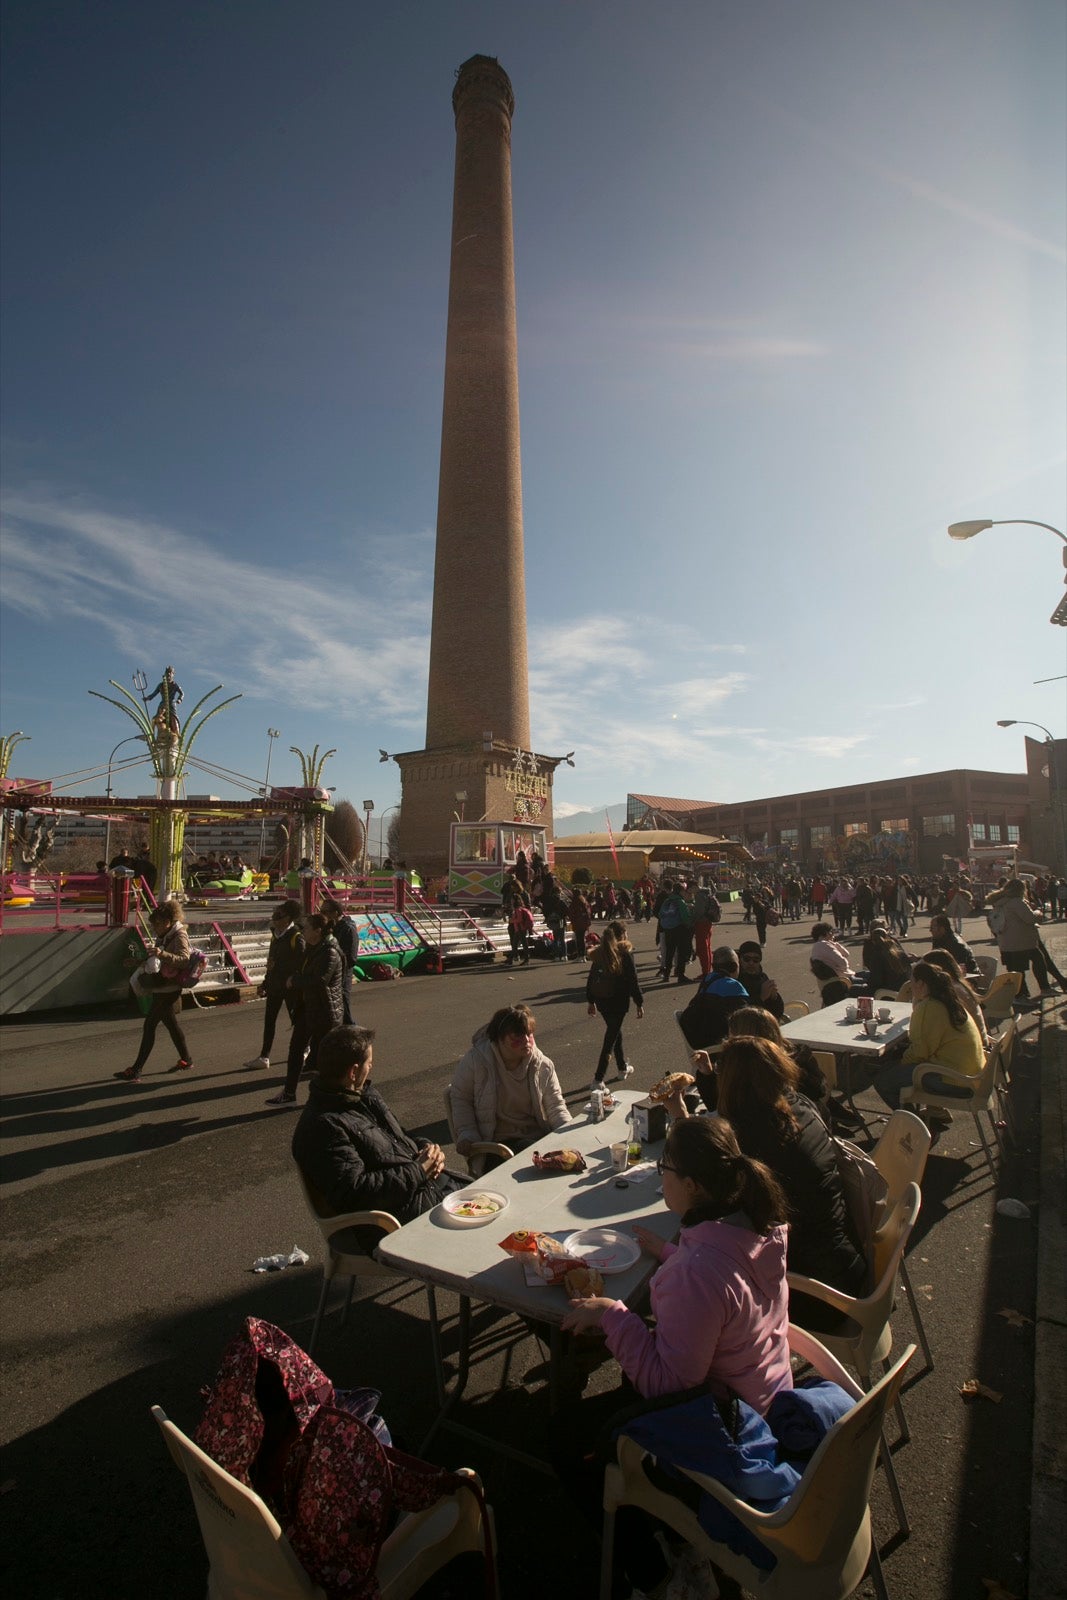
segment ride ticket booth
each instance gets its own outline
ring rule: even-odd
[[[506,822],[482,821],[477,823],[452,822],[450,832],[448,899],[451,904],[493,906],[502,904],[504,881],[515,865],[519,852],[523,851],[529,863],[535,851],[548,863],[547,830],[543,826]]]

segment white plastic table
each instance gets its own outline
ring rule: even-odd
[[[598,1226],[632,1227],[637,1222],[671,1240],[677,1234],[678,1220],[664,1205],[654,1164],[663,1144],[646,1145],[643,1164],[622,1175],[613,1170],[609,1146],[631,1135],[626,1113],[643,1094],[612,1088],[617,1105],[601,1122],[593,1123],[584,1115],[470,1184],[470,1189],[495,1191],[507,1197],[510,1205],[488,1224],[460,1228],[443,1221],[438,1207],[382,1239],[376,1251],[383,1262],[426,1284],[438,1396],[442,1409],[433,1431],[445,1421],[449,1409],[462,1394],[467,1374],[466,1329],[471,1298],[551,1326],[550,1379],[553,1405],[557,1399],[561,1340],[559,1326],[570,1305],[563,1286],[528,1285],[522,1260],[504,1253],[499,1242],[516,1229],[530,1229],[558,1234]],[[461,1344],[459,1370],[451,1392],[446,1392],[443,1377],[439,1325],[434,1290],[440,1285],[461,1296]],[[657,1265],[650,1255],[642,1254],[628,1270],[605,1279],[605,1293],[627,1302],[644,1286]],[[531,1163],[534,1149],[579,1149],[587,1161],[587,1169],[573,1174],[545,1173]],[[622,1177],[627,1187],[615,1186]]]
[[[846,1007],[856,1002],[845,1000],[794,1020],[780,1027],[783,1037],[792,1042],[804,1044],[815,1050],[828,1050],[835,1053],[879,1058],[899,1039],[907,1035],[912,1009],[911,1003],[897,1000],[873,1001],[875,1012],[882,1008],[888,1008],[892,1018],[888,1024],[879,1023],[873,1039],[868,1037],[861,1021],[846,1019]]]

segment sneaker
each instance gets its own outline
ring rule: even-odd
[[[590,1092],[600,1089],[605,1089],[606,1085],[606,1074],[603,1078],[595,1076],[590,1085]]]
[[[116,1080],[121,1080],[137,1084],[142,1082],[140,1070],[135,1070],[131,1067],[126,1069],[115,1072],[113,1076]]]
[[[634,1075],[635,1069],[632,1063],[627,1061],[623,1067],[617,1069],[616,1077],[620,1080],[625,1080]]]
[[[290,1094],[283,1090],[277,1094],[268,1098],[265,1103],[269,1106],[276,1107],[295,1107],[296,1103],[296,1098],[295,1094]]]
[[[180,1058],[171,1068],[167,1069],[170,1074],[192,1070],[192,1063],[182,1058]]]
[[[243,1064],[244,1068],[249,1070],[262,1069],[264,1070],[269,1069],[270,1065],[269,1057],[262,1055],[247,1061]]]

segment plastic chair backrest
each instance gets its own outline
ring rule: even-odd
[[[838,1080],[836,1068],[836,1058],[833,1052],[827,1051],[812,1051],[815,1061],[822,1073],[829,1091],[832,1091],[838,1087]]]
[[[185,1475],[209,1560],[211,1600],[325,1600],[323,1591],[308,1578],[296,1558],[277,1521],[260,1497],[225,1471],[177,1428],[157,1405],[151,1409],[174,1460]]]
[[[880,1308],[884,1301],[884,1314],[878,1324],[878,1332],[888,1320],[892,1309],[897,1269],[921,1206],[921,1195],[918,1184],[909,1182],[895,1205],[888,1210],[873,1239],[873,1262],[875,1287],[868,1299],[872,1325],[877,1321]]]
[[[981,975],[989,986],[991,985],[997,973],[998,963],[996,958],[988,955],[976,955],[975,959]]]
[[[981,1004],[987,1020],[1002,1020],[1012,1015],[1012,1004],[1022,988],[1023,974],[1016,972],[1004,972],[994,978],[985,996],[981,997]]]
[[[336,1235],[357,1226],[378,1227],[384,1232],[397,1231],[402,1224],[392,1214],[373,1210],[363,1210],[340,1214],[330,1214],[323,1196],[315,1189],[298,1163],[294,1161],[300,1187],[310,1214],[319,1230],[324,1245],[330,1254],[343,1259],[354,1256],[363,1256],[368,1261],[376,1264],[383,1272],[394,1270],[377,1261],[373,1254],[358,1248],[352,1249],[332,1242]]]
[[[759,1528],[755,1530],[781,1558],[829,1571],[844,1566],[866,1515],[886,1413],[897,1400],[905,1371],[917,1347],[910,1345],[891,1369],[823,1438],[786,1506],[774,1515],[782,1520],[774,1530]]]
[[[889,1118],[871,1155],[887,1184],[887,1207],[895,1207],[909,1182],[921,1185],[931,1141],[931,1133],[925,1122],[910,1112],[898,1108]]]
[[[789,1020],[795,1020],[810,1014],[810,1009],[807,1003],[802,1001],[791,1001],[784,1004],[784,1016]]]

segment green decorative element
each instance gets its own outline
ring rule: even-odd
[[[290,747],[290,752],[296,754],[300,762],[304,788],[319,787],[326,761],[337,753],[336,748],[327,749],[320,757],[320,747],[316,744],[309,756],[294,745]]]
[[[20,731],[11,734],[0,736],[0,779],[7,778],[11,758],[15,749],[19,743],[28,741],[29,736]]]
[[[107,680],[123,697],[123,702],[93,690],[87,692],[121,710],[134,721],[147,744],[157,779],[161,782],[173,780],[177,784],[183,779],[193,744],[208,720],[240,698],[240,694],[234,695],[214,706],[197,720],[197,715],[212,697],[222,691],[221,683],[210,690],[198,701],[181,732],[173,733],[160,726],[125,688],[114,680]]]
[[[148,748],[161,798],[175,801],[189,761],[192,746],[208,720],[242,696],[234,695],[206,710],[202,709],[224,688],[221,684],[208,691],[197,703],[182,730],[173,714],[167,681],[163,679],[163,704],[155,717],[150,717],[145,702],[139,703],[119,682],[107,680],[123,698],[118,700],[93,690],[87,692],[114,706],[134,720]],[[169,809],[152,814],[150,830],[150,856],[157,870],[158,892],[164,898],[181,890],[183,882],[183,851],[186,817],[183,810]]]

